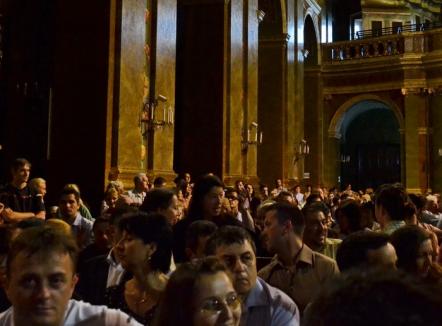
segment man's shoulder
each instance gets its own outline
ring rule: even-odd
[[[320,266],[325,265],[325,266],[330,265],[336,265],[336,261],[333,259],[325,255],[315,251],[312,251],[315,263]]]
[[[70,300],[67,308],[64,326],[78,325],[80,324],[86,326],[97,326],[104,325],[102,326],[125,325],[138,326],[140,324],[123,312],[103,306],[96,306],[82,301]]]
[[[12,321],[13,309],[11,306],[10,308],[9,308],[1,313],[0,314],[0,325],[5,326],[13,325]]]
[[[108,254],[104,254],[106,255],[101,255],[93,257],[88,259],[83,262],[83,266],[87,269],[99,268],[102,269],[110,265],[109,264],[107,257],[108,259]]]
[[[260,284],[267,297],[268,305],[271,309],[272,319],[272,325],[299,325],[299,310],[295,302],[285,293],[279,289],[270,285],[270,284],[259,278],[257,280]]]
[[[278,263],[276,258],[274,257],[268,264],[261,268],[258,272],[258,276],[265,280],[267,280],[270,275],[270,274],[275,267]]]
[[[319,276],[325,280],[329,278],[339,274],[339,269],[335,260],[327,256],[317,252],[313,252],[314,258],[314,264],[313,269],[317,271]]]
[[[90,220],[83,216],[84,215],[79,214],[81,220],[81,224],[84,226],[86,226],[92,228],[94,222]]]
[[[271,305],[280,306],[288,310],[292,310],[295,309],[295,304],[293,300],[285,293],[281,290],[277,288],[272,286],[268,283],[266,282],[262,279],[258,277],[257,281],[260,283],[263,289],[266,293],[269,299],[269,302]]]

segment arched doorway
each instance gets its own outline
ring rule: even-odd
[[[385,183],[400,182],[402,161],[401,148],[401,137],[400,130],[402,124],[393,108],[383,101],[375,100],[364,100],[351,105],[341,116],[336,129],[341,135],[340,139],[338,159],[340,163],[340,183],[343,188],[350,184],[354,190],[370,188],[375,188]]]

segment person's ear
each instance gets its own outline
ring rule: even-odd
[[[195,255],[191,249],[187,247],[186,249],[185,247],[185,254],[187,258],[189,261],[193,259],[195,256]]]
[[[293,226],[291,221],[289,220],[288,220],[284,222],[283,227],[283,235],[285,235],[291,232],[293,232]]]
[[[157,250],[157,244],[153,242],[148,244],[147,243],[148,254],[147,252],[149,259]]]
[[[74,274],[72,280],[72,286],[74,289],[79,280],[79,278],[78,274]]]

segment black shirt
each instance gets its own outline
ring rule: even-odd
[[[45,210],[44,203],[41,196],[36,196],[32,194],[30,188],[27,186],[22,189],[18,189],[11,184],[9,184],[0,192],[0,202],[4,204],[6,207],[11,209],[16,212],[30,212],[37,213]]]

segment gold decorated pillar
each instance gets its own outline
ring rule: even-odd
[[[170,123],[174,120],[175,88],[176,0],[148,1],[132,0],[112,1],[111,10],[109,82],[108,119],[106,161],[106,172],[113,168],[119,168],[120,178],[127,187],[131,187],[134,174],[141,172],[147,172],[152,176],[162,175],[173,179],[173,151],[174,133]],[[170,122],[160,128],[154,128],[153,120]],[[143,108],[147,109],[148,115],[141,122]],[[149,109],[155,105],[152,120]]]
[[[176,0],[153,0],[152,2],[148,1],[148,8],[146,12],[146,22],[148,29],[146,36],[146,48],[150,49],[146,59],[146,68],[148,85],[148,92],[146,100],[157,105],[155,114],[155,118],[163,124],[158,128],[151,128],[144,139],[147,150],[147,155],[146,159],[148,174],[152,177],[161,175],[171,182],[175,176],[173,169],[174,137],[175,111],[175,99],[176,33],[177,7]]]
[[[408,191],[416,193],[425,193],[429,189],[428,178],[429,160],[428,149],[429,143],[428,112],[427,99],[425,95],[419,91],[408,91],[404,98],[405,108],[405,144],[406,154],[405,163],[406,185]]]
[[[224,126],[225,132],[223,136],[225,143],[225,153],[223,157],[223,172],[225,181],[231,185],[238,178],[257,184],[257,147],[259,146],[261,127],[258,122],[257,109],[258,77],[257,71],[258,67],[258,32],[259,14],[257,14],[258,6],[257,0],[244,1],[232,0],[230,4],[230,14],[225,17],[229,20],[226,26],[230,26],[230,32],[225,36],[226,44],[226,90],[224,94],[224,100],[226,104],[224,110]]]
[[[442,192],[442,89],[440,89],[430,98],[430,119],[432,132],[431,136],[431,154],[430,152],[432,162],[431,166],[430,185],[433,191],[438,193]]]
[[[287,44],[289,35],[275,35],[270,38],[260,39],[259,44],[259,91],[258,96],[259,114],[259,122],[265,137],[263,143],[259,148],[258,159],[258,175],[263,182],[273,186],[274,179],[283,178],[286,164],[285,160],[286,128],[286,114],[287,110],[286,93],[287,86],[286,81],[286,72]]]
[[[146,29],[145,18],[146,2],[141,0],[126,0],[121,2],[114,1],[112,6],[113,10],[111,29],[109,90],[110,98],[108,102],[108,118],[112,117],[112,121],[108,121],[108,136],[111,141],[107,150],[107,168],[118,167],[121,173],[120,178],[125,182],[126,186],[130,186],[133,174],[147,170],[144,158],[143,141],[139,124],[140,113],[143,106],[143,100],[145,72],[145,41]]]

